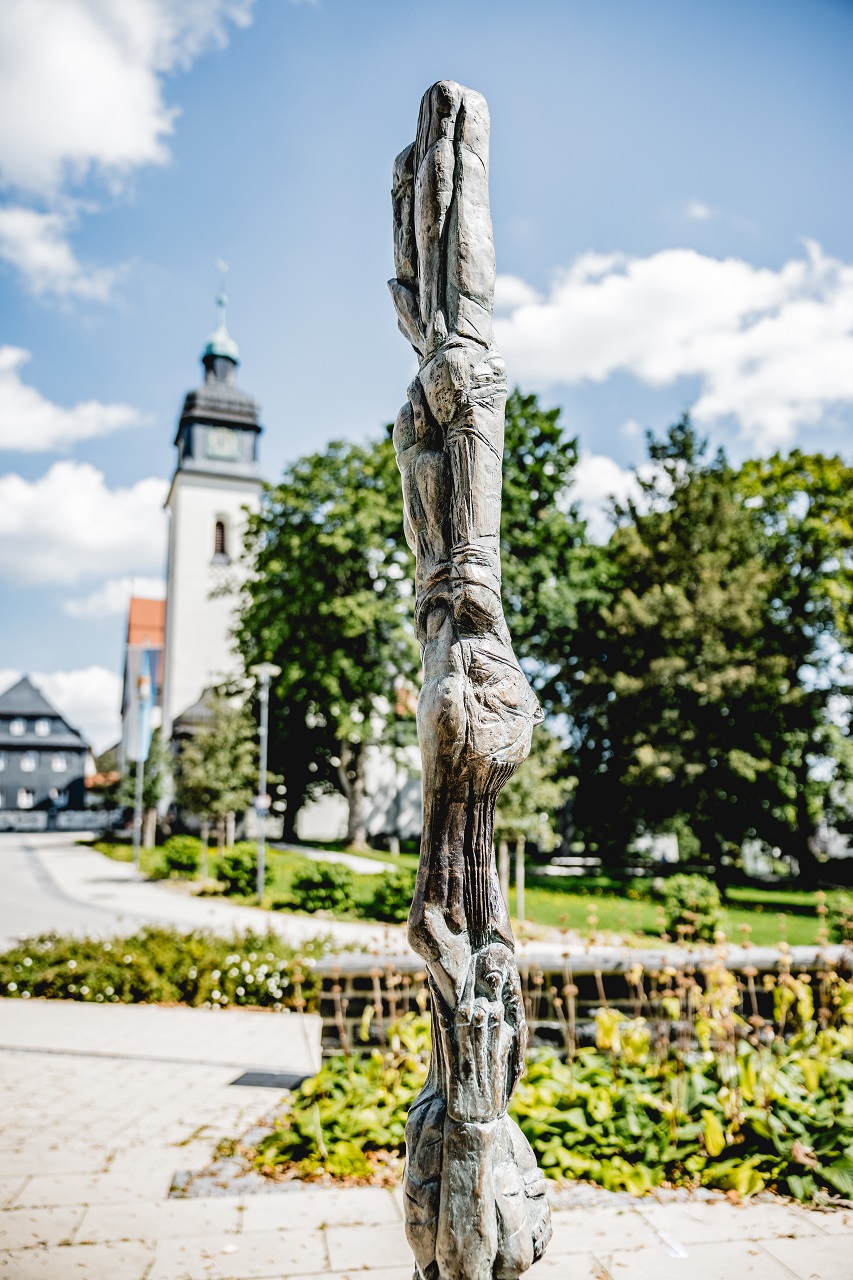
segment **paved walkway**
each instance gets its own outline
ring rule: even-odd
[[[286,1183],[261,1194],[228,1194],[228,1186],[205,1198],[169,1198],[170,1189],[210,1163],[219,1142],[244,1132],[276,1106],[280,1095],[268,1088],[234,1086],[235,1066],[267,1064],[271,1053],[281,1071],[301,1064],[312,1033],[260,1043],[296,1022],[296,1015],[83,1005],[67,1003],[4,1001],[0,1005],[0,1042],[16,1045],[0,1051],[0,1276],[14,1280],[411,1280],[413,1264],[404,1236],[399,1193],[373,1188],[339,1189]],[[824,1280],[850,1280],[853,1275],[853,1211],[811,1212],[782,1203],[731,1204],[723,1199],[639,1200],[582,1188],[555,1198],[555,1237],[544,1260],[531,1272],[531,1280]],[[213,1055],[227,1056],[236,1065],[218,1065]],[[177,1041],[185,1061],[173,1060]]]
[[[321,935],[330,936],[341,947],[355,946],[397,954],[408,950],[402,927],[332,920],[237,905],[222,899],[199,897],[138,876],[131,863],[118,862],[84,846],[74,844],[75,837],[64,833],[26,834],[1,833],[0,838],[0,948],[22,937],[54,928],[63,932],[109,934],[131,932],[143,924],[170,925],[182,930],[207,929],[229,936],[236,931],[273,931],[295,946]]]

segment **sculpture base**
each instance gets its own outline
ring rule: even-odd
[[[416,1258],[415,1280],[517,1280],[541,1256],[551,1236],[550,1209],[545,1195],[546,1185],[531,1148],[517,1124],[506,1114],[486,1123],[459,1123],[448,1116],[445,1101],[429,1084],[411,1109],[406,1128],[407,1162],[404,1183],[406,1234]]]

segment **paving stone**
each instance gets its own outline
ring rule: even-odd
[[[674,1257],[666,1253],[663,1248],[644,1248],[634,1251],[616,1250],[606,1260],[606,1268],[613,1280],[730,1280],[792,1280],[790,1269],[768,1253],[761,1245],[750,1241],[704,1243],[686,1246],[684,1251],[687,1256]],[[806,1246],[814,1245],[813,1240],[798,1242]],[[849,1273],[843,1280],[850,1280]]]
[[[264,1195],[247,1196],[244,1201],[243,1232],[287,1227],[297,1222],[301,1228],[366,1224],[400,1223],[401,1217],[397,1204],[389,1191],[378,1188],[360,1188],[338,1189],[332,1188],[304,1189],[297,1184],[277,1192]]]
[[[153,1247],[139,1243],[74,1246],[46,1250],[36,1249],[10,1251],[0,1255],[0,1276],[7,1280],[144,1280],[153,1256]]]
[[[638,1207],[640,1214],[659,1232],[675,1241],[686,1244],[717,1241],[772,1238],[778,1236],[811,1236],[821,1234],[821,1225],[815,1218],[783,1203],[775,1204],[766,1203],[735,1205],[720,1201],[708,1202],[695,1201],[683,1204],[651,1204],[641,1203]]]
[[[21,1176],[17,1175],[12,1177],[0,1176],[0,1208],[12,1204],[25,1185],[27,1180],[26,1176]]]
[[[837,1209],[815,1210],[808,1211],[808,1217],[820,1230],[829,1234],[849,1233],[853,1238],[853,1209]],[[807,1213],[805,1209],[798,1212]]]
[[[138,1176],[103,1174],[81,1176],[70,1174],[61,1175],[39,1174],[31,1177],[15,1201],[15,1207],[60,1205],[75,1203],[80,1204],[132,1202],[148,1199],[165,1199],[171,1186],[172,1170],[167,1165],[157,1172],[143,1171]]]
[[[587,1280],[611,1280],[611,1273],[600,1259],[590,1253],[572,1254],[569,1262],[568,1255],[553,1255],[550,1244],[545,1255],[526,1276],[531,1280]],[[364,1280],[360,1274],[359,1280]]]
[[[407,1266],[399,1266],[369,1270],[358,1271],[356,1280],[412,1280],[413,1265],[411,1261]],[[333,1273],[324,1270],[321,1280],[353,1280],[353,1271]],[[320,1280],[316,1274],[295,1276],[290,1274],[284,1275],[282,1272],[282,1280]],[[582,1275],[578,1280],[586,1280]],[[274,1280],[279,1280],[277,1275]]]
[[[85,1243],[128,1240],[150,1240],[205,1236],[211,1233],[238,1232],[241,1225],[241,1211],[238,1202],[222,1198],[214,1201],[204,1200],[169,1200],[161,1203],[94,1205],[88,1209],[74,1237],[74,1243]]]
[[[48,1247],[57,1245],[72,1238],[84,1212],[82,1206],[63,1206],[49,1209],[10,1209],[0,1211],[0,1250],[10,1250],[36,1246]]]
[[[554,1234],[546,1255],[561,1256],[579,1253],[591,1253],[600,1256],[610,1254],[615,1248],[627,1249],[649,1245],[656,1246],[660,1245],[660,1237],[633,1207],[594,1208],[580,1207],[573,1209],[552,1211]]]
[[[381,1258],[391,1266],[411,1264],[412,1254],[405,1236],[404,1225],[400,1222],[394,1225],[328,1227],[325,1234],[328,1245],[330,1263],[332,1270],[358,1270],[375,1268],[377,1259]]]
[[[204,1240],[190,1239],[162,1241],[158,1243],[154,1264],[147,1280],[253,1280],[265,1277],[284,1277],[291,1274],[327,1273],[328,1259],[322,1231],[293,1230],[260,1232],[246,1235],[211,1235]]]
[[[769,1254],[783,1264],[801,1280],[850,1280],[853,1275],[853,1234],[845,1235],[835,1235],[818,1239],[796,1239],[766,1241],[762,1244]]]

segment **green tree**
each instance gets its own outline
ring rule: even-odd
[[[819,874],[814,834],[822,819],[850,830],[851,754],[846,697],[850,684],[850,652],[853,641],[853,469],[840,458],[794,451],[790,455],[746,462],[736,480],[760,526],[763,560],[770,579],[769,607],[761,629],[762,648],[774,657],[792,694],[766,710],[771,714],[765,731],[784,741],[788,801],[768,835],[768,841],[797,859],[803,882],[815,882]]]
[[[364,841],[364,751],[370,743],[400,744],[397,686],[416,687],[419,662],[411,625],[413,561],[403,539],[403,508],[399,475],[389,434],[366,447],[340,442],[291,465],[250,523],[246,554],[253,571],[244,591],[237,639],[246,664],[269,658],[283,669],[272,690],[270,748],[272,766],[285,777],[288,805],[285,828],[292,836],[298,808],[316,791],[337,787],[349,800],[348,842]],[[514,391],[508,398],[506,417],[502,542],[503,594],[514,643],[547,711],[561,712],[569,680],[570,642],[576,623],[578,600],[588,594],[601,571],[601,553],[587,544],[584,525],[569,495],[577,459],[577,443],[564,435],[557,410],[540,410],[536,397]]]
[[[516,915],[519,920],[525,920],[525,854],[527,842],[531,842],[544,852],[551,852],[559,842],[556,820],[571,791],[572,781],[566,775],[565,747],[555,735],[542,725],[534,731],[530,754],[499,793],[495,815],[495,835],[498,842],[499,871],[504,896],[508,899],[509,871],[509,842],[515,843],[516,883]]]
[[[830,713],[842,646],[848,647],[850,529],[842,502],[846,478],[833,460],[777,459],[749,464],[736,474],[722,452],[711,458],[686,415],[661,441],[648,441],[653,473],[641,483],[644,499],[616,511],[618,523],[608,547],[609,599],[583,608],[576,642],[577,672],[571,705],[579,779],[573,815],[581,833],[610,860],[621,856],[639,831],[679,830],[716,872],[739,858],[744,839],[756,837],[796,857],[807,875],[813,866],[811,841],[844,755],[835,751],[836,768],[815,769],[817,757],[832,752],[833,727]]]
[[[207,692],[206,700],[211,715],[206,723],[181,745],[176,772],[176,797],[179,807],[201,819],[204,826],[212,822],[216,828],[220,851],[224,848],[226,828],[233,816],[249,807],[257,784],[257,765],[256,728],[249,710],[243,703],[220,690]],[[203,835],[203,856],[206,860],[207,831]]]
[[[577,752],[578,785],[572,817],[590,848],[597,848],[609,862],[622,856],[638,832],[659,831],[676,818],[684,819],[698,837],[704,856],[717,867],[725,856],[735,857],[755,818],[751,790],[757,778],[773,772],[772,747],[752,718],[756,698],[784,696],[777,668],[760,668],[758,639],[768,584],[754,518],[738,497],[732,471],[722,452],[711,458],[686,415],[660,442],[649,437],[650,475],[639,481],[643,499],[616,510],[618,524],[608,545],[608,600],[587,602],[581,612],[575,646],[578,662],[571,707]]]
[[[250,520],[246,546],[253,572],[244,589],[237,639],[247,665],[269,658],[282,668],[271,690],[270,761],[286,785],[288,826],[291,833],[298,809],[316,790],[337,786],[349,802],[348,843],[355,846],[366,844],[365,764],[367,747],[394,740],[397,685],[416,683],[419,661],[411,620],[413,563],[403,538],[401,485],[390,435],[365,447],[340,440],[288,467],[281,482],[268,491],[261,511]]]
[[[599,599],[605,566],[602,550],[588,542],[585,525],[571,496],[578,458],[578,439],[567,437],[560,422],[560,408],[543,410],[535,395],[523,395],[517,388],[507,397],[501,537],[503,601],[514,645],[548,715],[564,713],[573,684],[574,643],[580,603]]]
[[[142,800],[143,816],[143,847],[152,848],[155,842],[158,805],[166,797],[172,774],[172,755],[167,743],[164,742],[160,727],[152,731],[148,755],[144,763]],[[135,805],[136,765],[130,762],[118,785],[117,804],[132,809]]]

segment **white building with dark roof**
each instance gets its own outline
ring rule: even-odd
[[[248,511],[257,511],[263,486],[257,457],[261,428],[257,401],[236,386],[239,350],[225,327],[225,297],[219,297],[220,321],[201,354],[206,377],[201,387],[186,394],[176,433],[177,462],[166,503],[170,518],[168,552],[162,711],[163,736],[170,738],[175,720],[200,700],[204,690],[241,674],[231,636],[238,593],[246,571],[239,565]]]
[[[84,781],[90,748],[85,740],[46,699],[25,675],[0,696],[0,825],[14,827],[17,823],[16,816],[39,812],[48,816],[63,809],[84,809]]]

